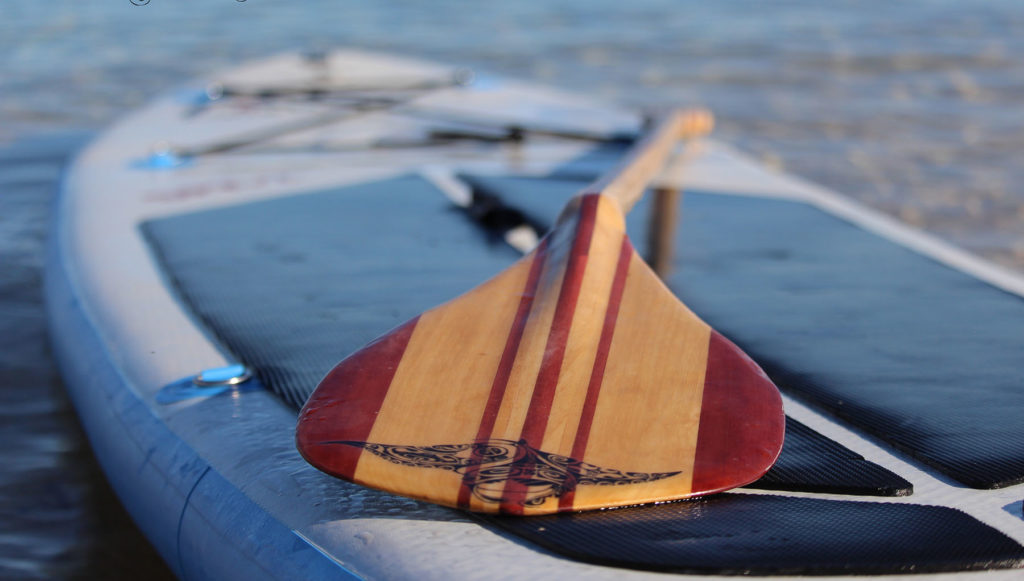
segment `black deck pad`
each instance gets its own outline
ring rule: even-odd
[[[725,494],[699,499],[653,506],[538,517],[479,517],[484,521],[560,554],[597,564],[691,574],[868,574],[955,571],[1020,566],[1024,561],[1024,549],[1011,539],[959,511],[943,507],[906,504],[858,502],[743,494]]]
[[[260,379],[291,405],[300,408],[321,379],[341,359],[392,328],[430,308],[455,297],[497,273],[520,258],[516,251],[485,233],[430,184],[420,177],[407,177],[151,221],[142,228],[184,299],[224,345],[257,371]]]
[[[781,388],[869,432],[966,485],[977,488],[997,488],[1024,481],[1024,437],[1020,412],[1024,407],[1024,300],[871,234],[807,205],[780,200],[690,196],[679,238],[678,264],[669,284],[693,310],[755,358]]]
[[[858,495],[891,496],[906,496],[912,494],[913,485],[901,477],[798,422],[787,416],[784,446],[777,461],[761,479],[746,487],[759,489]]]

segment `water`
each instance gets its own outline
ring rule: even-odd
[[[471,3],[450,0],[343,3],[320,0],[153,0],[141,7],[124,0],[3,0],[0,13],[0,398],[4,446],[0,458],[0,577],[46,578],[119,577],[166,574],[105,487],[64,396],[47,351],[38,279],[49,202],[63,159],[89,135],[148,98],[191,77],[282,50],[350,45],[417,55],[602,95],[613,100],[644,107],[702,103],[713,108],[720,121],[717,135],[774,166],[831,187],[1009,267],[1024,271],[1024,165],[1017,162],[1024,140],[1024,11],[1017,0],[846,1],[694,2],[667,0]]]
[[[84,142],[85,133],[65,132],[58,136],[26,138],[0,150],[0,364],[0,490],[0,579],[51,579],[102,578],[106,579],[169,578],[169,572],[129,519],[106,484],[64,392],[49,349],[40,278],[51,196],[67,156]]]

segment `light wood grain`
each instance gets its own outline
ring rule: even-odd
[[[503,350],[492,347],[494,336],[509,332],[532,259],[522,260],[499,276],[463,295],[457,300],[424,313],[417,324],[378,413],[379,417],[396,421],[375,421],[367,441],[420,446],[473,441],[486,404],[488,380],[498,365]],[[369,454],[362,454],[355,475],[355,481],[369,483],[399,479],[410,470]],[[416,484],[430,490],[446,490],[456,495],[462,476],[444,470],[418,470],[415,475]],[[446,391],[458,390],[457,397],[446,396]],[[458,389],[458,386],[476,386],[478,389]],[[444,434],[444,440],[439,442],[437,434]]]

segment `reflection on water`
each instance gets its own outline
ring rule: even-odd
[[[4,443],[0,481],[0,577],[140,576],[157,559],[138,537],[102,482],[64,397],[47,350],[39,288],[39,267],[49,199],[63,158],[82,135],[67,137],[69,129],[95,131],[157,93],[196,75],[286,49],[353,45],[428,57],[581,90],[643,107],[701,103],[712,106],[720,120],[718,135],[776,166],[829,186],[1009,266],[1024,270],[1024,165],[1016,162],[1024,146],[1024,11],[1016,0],[818,2],[813,0],[706,2],[596,0],[558,3],[529,0],[472,6],[453,0],[395,3],[263,0],[153,0],[141,7],[124,0],[4,0],[0,29],[0,145],[0,225],[0,398]],[[55,131],[66,137],[44,140],[30,137]]]

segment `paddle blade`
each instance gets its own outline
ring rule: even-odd
[[[298,448],[309,462],[327,473],[368,486],[445,505],[483,512],[541,514],[672,500],[729,489],[756,480],[772,465],[781,448],[784,422],[780,394],[756,364],[687,309],[637,255],[624,232],[624,219],[616,201],[597,194],[575,199],[535,251],[485,284],[404,324],[341,362],[325,377],[301,412],[297,433]]]

